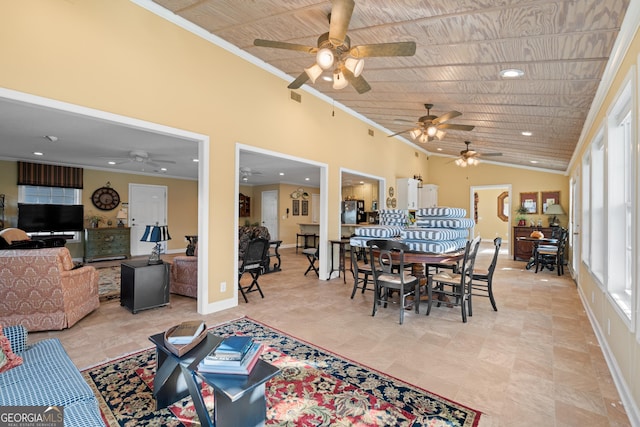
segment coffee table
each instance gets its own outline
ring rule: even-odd
[[[198,363],[224,339],[209,332],[205,339],[182,357],[173,354],[164,344],[164,332],[148,337],[156,346],[157,366],[153,393],[156,400],[156,409],[164,408],[189,395],[191,396],[201,425],[213,427],[238,426],[263,426],[266,416],[265,383],[279,372],[279,368],[259,359],[249,375],[237,375],[202,373],[197,370]],[[201,384],[202,380],[214,388],[214,421],[210,416],[203,399]]]

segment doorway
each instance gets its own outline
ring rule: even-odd
[[[511,223],[512,189],[510,184],[497,184],[499,185],[477,186],[470,187],[470,217],[476,221],[471,238],[481,235],[483,243],[491,242],[497,237],[501,237],[504,243],[510,242],[511,231]],[[509,248],[510,244],[503,244],[503,248]]]
[[[129,183],[129,204],[128,209],[130,233],[130,247],[132,256],[136,256],[150,254],[155,243],[145,242],[140,241],[147,225],[168,225],[167,210],[167,186],[148,185]],[[161,242],[162,250],[166,254],[166,242]]]

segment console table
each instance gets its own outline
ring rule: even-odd
[[[275,272],[281,271],[281,258],[279,252],[279,248],[283,240],[270,240],[269,243],[269,247],[268,256],[264,266],[264,274]],[[271,258],[275,257],[277,261],[275,261],[271,266]]]
[[[126,227],[115,227],[105,228],[89,228],[85,229],[84,238],[84,259],[86,263],[100,259],[109,259],[130,258],[130,228]]]
[[[538,230],[542,232],[546,238],[551,237],[552,232],[552,228],[548,227],[525,227],[515,226],[512,233],[513,255],[513,260],[522,260],[529,261],[532,255],[534,247],[534,242],[525,240],[518,240],[522,237],[529,237],[532,232]]]

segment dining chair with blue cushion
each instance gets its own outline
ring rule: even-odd
[[[389,240],[369,240],[367,244],[369,248],[371,267],[373,273],[374,283],[374,298],[372,316],[375,316],[378,306],[384,303],[385,309],[390,301],[389,297],[391,293],[397,292],[399,295],[400,324],[403,324],[406,303],[408,296],[412,295],[414,300],[415,312],[419,314],[420,290],[419,279],[411,274],[410,272],[405,270],[404,253],[409,250],[408,246],[402,242]]]

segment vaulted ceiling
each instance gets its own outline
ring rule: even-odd
[[[363,76],[372,89],[359,95],[352,85],[340,90],[333,89],[332,84],[319,77],[311,87],[394,133],[410,130],[419,118],[428,114],[424,104],[433,104],[430,115],[440,116],[450,111],[463,113],[446,123],[475,126],[472,131],[447,130],[445,137],[424,143],[412,141],[407,131],[399,135],[429,152],[456,156],[465,148],[464,141],[471,141],[473,149],[481,153],[503,153],[487,160],[514,165],[566,171],[621,26],[629,0],[472,0],[450,1],[408,0],[357,0],[346,32],[353,45],[408,41],[417,43],[414,56],[365,58]],[[329,31],[328,16],[332,9],[332,1],[310,0],[153,0],[159,5],[287,74],[282,90],[316,60],[307,52],[255,46],[254,39],[263,39],[316,47],[320,35]],[[505,69],[518,69],[524,71],[523,77],[512,79],[502,77],[500,72]]]

